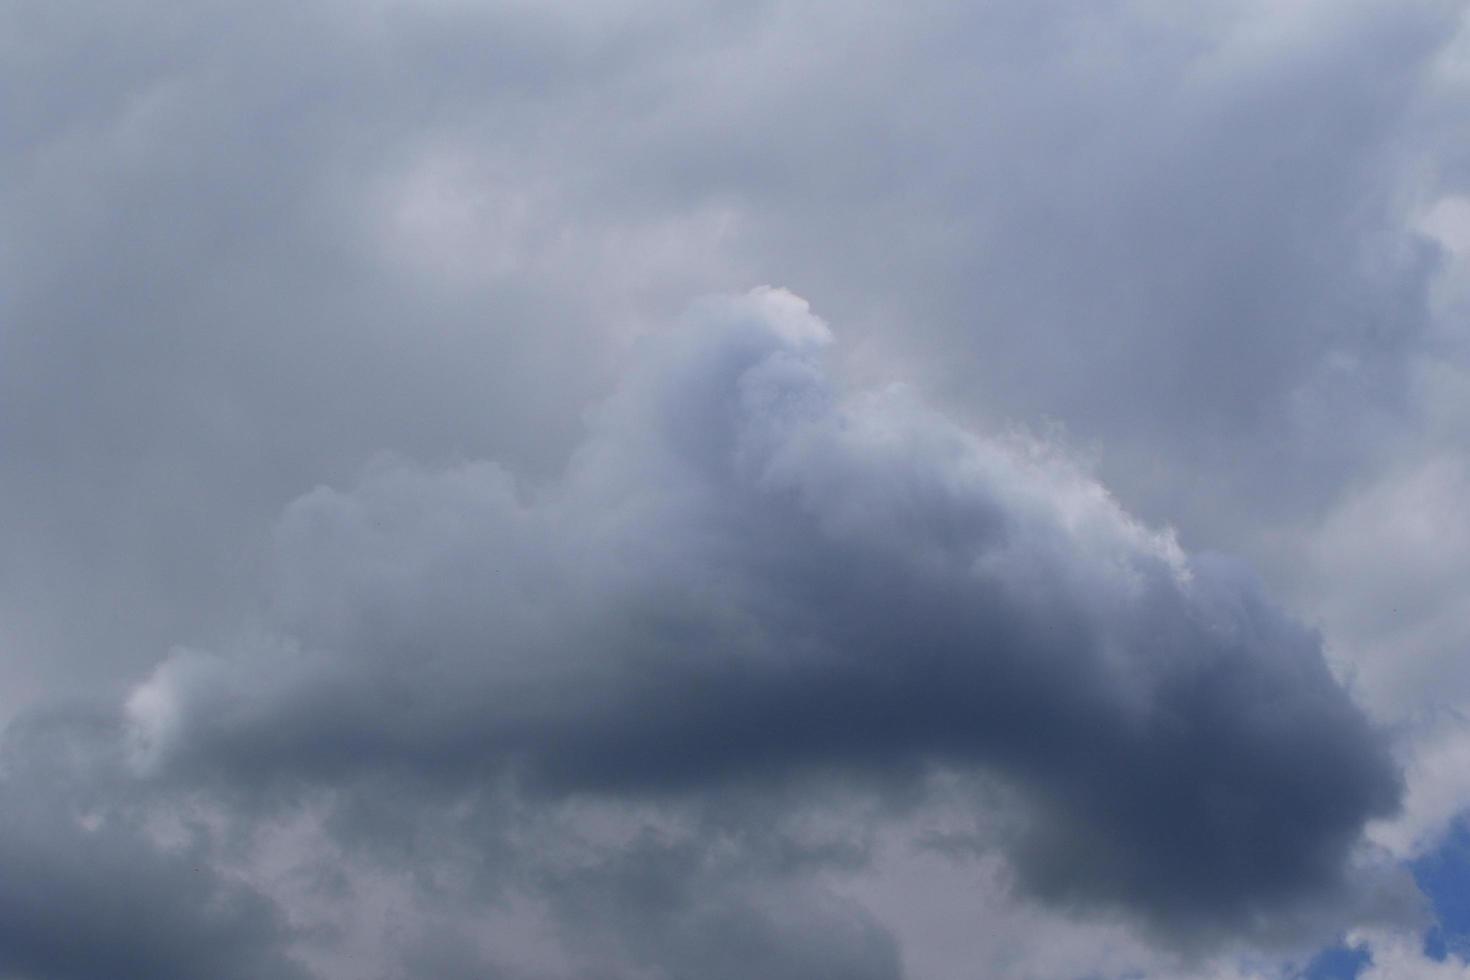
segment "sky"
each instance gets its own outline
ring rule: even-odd
[[[0,0],[0,979],[7,980],[744,980],[1452,980],[1470,978],[1470,235],[1470,9],[1460,0],[992,0],[972,4],[806,0],[195,0]]]

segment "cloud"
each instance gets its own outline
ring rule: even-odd
[[[3,71],[10,125],[1,139],[5,335],[0,337],[4,526],[13,554],[0,602],[22,656],[5,666],[7,711],[61,689],[115,693],[173,642],[208,642],[248,605],[257,532],[304,486],[345,484],[371,454],[386,448],[436,464],[452,457],[495,458],[540,475],[555,471],[577,438],[579,411],[610,384],[628,337],[658,328],[696,295],[763,281],[790,282],[830,314],[882,375],[907,374],[963,417],[1063,420],[1082,441],[1101,440],[1106,481],[1140,513],[1176,522],[1191,541],[1251,544],[1264,527],[1312,512],[1361,461],[1378,413],[1399,408],[1404,361],[1425,338],[1424,295],[1434,256],[1408,227],[1429,159],[1451,158],[1457,91],[1433,73],[1456,30],[1457,3],[1266,4],[1218,0],[1187,20],[1157,5],[996,3],[977,7],[702,3],[344,5],[323,1],[180,9],[121,2],[101,11],[18,3]]]
[[[249,885],[219,872],[211,839],[187,819],[170,821],[167,802],[142,793],[110,759],[119,740],[118,720],[106,713],[78,709],[25,717],[6,731],[0,785],[0,858],[7,870],[0,887],[0,974],[20,980],[101,980],[107,978],[182,980],[204,976],[227,978],[304,977],[306,972],[286,954],[294,935],[274,903]]]
[[[1358,975],[1359,980],[1386,980],[1403,977],[1418,980],[1461,980],[1470,975],[1470,967],[1464,960],[1452,955],[1439,960],[1429,957],[1420,944],[1394,933],[1368,929],[1353,933],[1350,938],[1354,946],[1367,951],[1372,959]]]
[[[290,505],[276,530],[274,620],[265,638],[225,654],[178,652],[129,699],[136,763],[151,774],[192,773],[233,781],[339,783],[365,771],[400,770],[454,783],[509,777],[534,795],[681,799],[741,784],[755,789],[823,773],[905,784],[936,768],[992,773],[1022,796],[1027,818],[1007,849],[1024,889],[1053,901],[1128,909],[1175,936],[1257,929],[1263,915],[1346,888],[1348,863],[1365,820],[1394,812],[1400,781],[1386,744],[1327,670],[1317,637],[1278,610],[1246,571],[1223,558],[1184,555],[1169,535],[1140,526],[1086,473],[1034,443],[979,438],[926,409],[904,389],[848,390],[823,369],[829,331],[792,293],[766,289],[700,303],[677,332],[644,346],[633,372],[590,421],[590,433],[559,482],[528,487],[491,462],[433,470],[385,460],[350,491],[316,490]]]
[[[1320,648],[1374,721],[1392,728],[1407,782],[1401,816],[1375,821],[1370,838],[1399,856],[1422,852],[1466,806],[1463,653],[1465,369],[1466,34],[1461,0],[1135,2],[679,3],[652,0],[88,5],[16,0],[0,11],[0,599],[0,721],[79,697],[131,702],[132,760],[159,778],[135,781],[99,733],[65,761],[12,727],[11,765],[50,759],[7,787],[42,801],[75,791],[86,825],[108,828],[95,886],[145,895],[267,976],[287,946],[323,975],[590,976],[712,970],[695,946],[624,907],[621,820],[694,907],[678,920],[717,947],[741,930],[771,969],[856,969],[843,944],[916,977],[989,975],[1193,974],[1097,911],[1124,908],[1173,943],[1339,930],[1400,902],[1382,853],[1353,845],[1363,818],[1390,812],[1396,780],[1382,742],[1318,665]],[[904,899],[915,866],[1005,868],[973,879],[975,920],[1012,933],[986,944],[958,925],[937,948]],[[96,907],[66,860],[96,840],[12,805],[6,832],[72,890],[24,922]],[[978,824],[884,876],[865,863],[875,824],[904,829],[916,814]],[[834,346],[793,301],[716,300],[670,331],[691,296],[788,282],[843,330]],[[217,974],[182,934],[154,944],[150,970]],[[108,914],[82,921],[76,947],[132,949]],[[154,839],[175,809],[208,811],[209,834]],[[557,887],[558,881],[602,883],[579,917]],[[1054,449],[1006,435],[1017,421],[1056,434]],[[216,894],[233,910],[222,925],[193,917]],[[182,838],[200,855],[204,881],[180,872]],[[770,909],[834,941],[784,932]],[[1252,577],[1203,547],[1243,556],[1264,578]],[[1216,973],[1279,973],[1248,958]]]

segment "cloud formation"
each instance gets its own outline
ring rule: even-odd
[[[1470,75],[1464,0],[867,2],[262,0],[254,4],[8,0],[0,11],[0,756],[0,856],[26,872],[1,885],[0,975],[111,975],[636,977],[720,974],[968,978],[1292,976],[1316,943],[1362,925],[1381,972],[1423,970],[1415,895],[1394,861],[1432,852],[1470,805],[1470,672],[1465,671],[1470,417],[1470,162],[1464,137]],[[840,345],[780,292],[688,303],[762,282],[787,283],[842,330]]]
[[[349,491],[319,489],[291,504],[276,530],[274,621],[267,637],[224,656],[179,652],[129,698],[137,763],[148,772],[226,773],[229,780],[341,781],[360,771],[391,767],[459,782],[508,776],[534,794],[672,798],[833,772],[900,782],[939,768],[992,773],[1022,796],[1027,819],[1008,849],[1023,886],[1045,899],[1129,908],[1166,932],[1250,930],[1267,911],[1338,891],[1365,820],[1393,813],[1401,790],[1387,746],[1326,668],[1318,637],[1283,614],[1237,563],[1182,553],[1169,534],[1143,528],[1082,470],[1034,443],[978,438],[926,409],[904,389],[848,390],[823,369],[829,330],[790,292],[767,289],[699,304],[676,333],[645,345],[631,374],[593,418],[562,480],[529,488],[494,463],[465,463],[439,472],[388,459]]]
[[[107,978],[182,980],[204,976],[245,979],[269,976],[292,980],[309,975],[287,953],[294,932],[273,901],[237,877],[220,872],[209,837],[168,800],[157,798],[128,778],[117,757],[123,733],[115,713],[76,709],[28,716],[8,727],[0,761],[0,856],[7,871],[0,886],[0,976],[52,980],[103,980]]]

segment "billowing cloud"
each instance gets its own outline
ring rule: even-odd
[[[231,780],[339,781],[385,767],[456,781],[510,778],[533,794],[677,798],[739,784],[757,787],[828,772],[904,783],[935,769],[990,772],[1021,795],[1027,816],[1008,848],[1023,886],[1046,899],[1130,908],[1166,931],[1251,930],[1267,912],[1338,891],[1364,821],[1393,812],[1400,786],[1385,743],[1326,669],[1318,637],[1283,614],[1242,567],[1218,557],[1184,555],[1169,534],[1144,528],[1071,462],[1023,440],[981,439],[926,409],[904,389],[851,390],[828,376],[821,358],[831,334],[792,293],[766,289],[698,305],[678,332],[644,347],[635,370],[590,421],[591,432],[560,481],[527,487],[494,463],[466,463],[439,472],[387,459],[349,491],[319,489],[291,504],[278,527],[271,629],[226,655],[178,652],[129,698],[136,761],[146,772],[226,773]]]
[[[1381,972],[1422,969],[1417,901],[1398,861],[1433,851],[1470,804],[1466,613],[1467,224],[1469,65],[1464,0],[870,2],[265,0],[254,4],[8,0],[0,7],[0,746],[0,855],[23,870],[1,885],[0,975],[120,975],[631,977],[758,973],[873,977],[1290,976],[1314,951],[1291,946],[1361,926]],[[777,292],[689,303],[763,282],[787,283],[842,331],[837,345],[796,300]]]

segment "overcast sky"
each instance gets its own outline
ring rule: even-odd
[[[1470,433],[1470,10],[1460,0],[846,0],[264,0],[0,0],[0,978],[7,980],[971,980],[1396,980],[1470,975]]]

